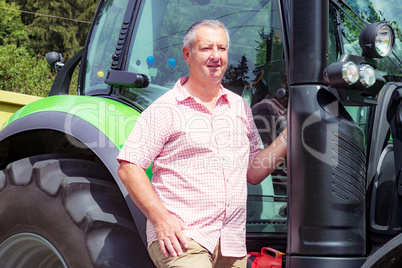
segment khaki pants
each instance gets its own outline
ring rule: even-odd
[[[153,242],[148,249],[149,254],[151,258],[155,265],[159,268],[175,267],[176,268],[213,268],[246,268],[247,262],[246,257],[226,257],[222,256],[220,248],[219,241],[213,254],[209,253],[206,249],[190,238],[187,238],[189,243],[188,249],[183,251],[183,255],[179,257],[171,257],[165,258],[159,245],[158,241]]]

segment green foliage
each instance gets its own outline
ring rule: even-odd
[[[267,40],[269,40],[271,42],[273,34],[273,28],[269,33],[265,33],[265,28],[263,27],[262,29],[258,31],[260,38],[260,40],[255,40],[256,44],[257,42],[256,53],[256,65],[258,66],[262,65],[266,62],[267,56]]]
[[[21,22],[20,12],[13,11],[11,10],[19,8],[14,5],[16,4],[7,4],[4,0],[0,0],[0,45],[3,45],[13,43],[20,45],[25,45],[28,39],[28,35],[26,31],[26,26]]]
[[[26,48],[22,47],[18,47],[14,44],[7,44],[9,45],[0,46],[0,89],[3,90],[38,96],[46,96],[50,90],[54,78],[50,71],[50,68],[44,58],[38,59],[30,56]]]
[[[47,52],[54,51],[62,53],[66,61],[83,47],[90,27],[90,23],[94,15],[99,1],[94,0],[58,1],[18,0],[10,1],[0,0],[0,89],[21,93],[39,96],[46,96],[51,88],[56,72],[48,66],[44,56]],[[74,88],[72,94],[76,94],[78,72],[74,71],[70,88]],[[41,13],[52,17],[41,16]],[[23,13],[13,10],[23,10]]]
[[[21,9],[27,11],[35,13],[36,15],[23,13],[21,16],[23,21],[27,26],[30,40],[29,47],[33,49],[34,53],[38,55],[43,55],[51,51],[56,51],[62,53],[65,59],[69,59],[84,46],[89,29],[99,1],[89,0],[84,1],[80,0],[59,1],[37,0],[17,0],[16,2],[21,5]],[[43,14],[49,16],[42,16],[37,14]]]
[[[242,55],[241,60],[239,61],[237,66],[229,65],[227,69],[227,71],[223,80],[223,83],[236,83],[243,84],[247,81],[249,77],[247,75],[249,68],[247,64],[247,59],[245,55]]]

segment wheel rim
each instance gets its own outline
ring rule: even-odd
[[[30,233],[20,233],[9,238],[0,245],[0,259],[5,267],[31,267],[46,268],[54,267],[69,268],[61,255],[55,247],[46,239],[38,235]]]

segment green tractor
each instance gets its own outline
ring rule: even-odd
[[[265,147],[286,124],[288,128],[288,155],[281,166],[260,185],[248,187],[247,228],[248,267],[320,268],[325,267],[400,267],[402,260],[402,64],[401,21],[402,7],[398,0],[225,0],[101,0],[84,48],[64,64],[60,54],[54,51],[46,55],[47,61],[59,71],[48,96],[23,107],[8,120],[0,132],[0,267],[154,267],[146,250],[145,217],[132,201],[117,174],[118,164],[116,157],[142,111],[160,96],[169,90],[177,79],[189,74],[181,50],[183,36],[190,25],[202,19],[219,19],[230,31],[229,65],[222,85],[249,100]],[[79,69],[77,95],[69,95],[71,76],[78,65]],[[274,109],[272,103],[279,104],[280,109]],[[152,166],[147,173],[152,180]]]

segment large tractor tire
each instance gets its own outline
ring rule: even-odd
[[[45,155],[31,157],[19,160],[8,165],[4,170],[0,171],[0,267],[68,267],[72,268],[85,267],[151,267],[145,247],[138,233],[124,198],[109,173],[102,164],[77,158],[68,158],[57,155]]]

